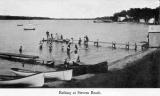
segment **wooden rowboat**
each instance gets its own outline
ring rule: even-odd
[[[35,28],[24,28],[24,30],[35,30]]]
[[[43,72],[44,74],[44,78],[55,78],[61,80],[71,80],[72,78],[72,71],[73,71],[71,68],[70,70],[56,71]],[[11,71],[20,76],[25,76],[32,75],[38,73],[38,71],[32,71],[23,69],[15,68],[11,68]]]
[[[8,78],[10,80],[3,79],[5,80],[1,79],[3,80],[0,80],[0,86],[9,86],[7,87],[13,86],[18,87],[16,86],[30,87],[42,87],[44,84],[44,74],[42,73],[37,73],[39,74],[30,75],[26,77],[22,77],[17,79],[10,79]]]
[[[23,24],[17,24],[17,26],[23,26]]]

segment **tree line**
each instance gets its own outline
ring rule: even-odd
[[[50,19],[52,18],[46,17],[36,17],[22,16],[14,16],[4,15],[0,15],[0,20],[29,20],[38,19],[36,20],[43,19]]]
[[[115,13],[113,16],[107,17],[109,16],[103,17],[99,17],[95,19],[102,19],[100,20],[109,19],[114,21],[118,21],[119,17],[125,17],[125,20],[124,21],[134,22],[138,22],[136,23],[140,22],[140,19],[144,19],[144,20],[147,24],[148,22],[151,18],[154,18],[156,22],[154,23],[158,23],[159,13],[159,7],[158,7],[154,9],[148,8],[132,8],[128,10],[123,10],[120,12]]]

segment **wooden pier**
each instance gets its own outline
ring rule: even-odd
[[[92,42],[94,46],[97,47],[101,47],[100,43],[101,44],[107,44],[111,46],[113,48],[111,49],[116,49],[120,47],[118,46],[124,46],[120,48],[125,48],[127,50],[132,50],[130,49],[137,51],[139,49],[143,50],[142,51],[148,48],[148,42],[146,41],[142,41],[146,43],[140,43],[142,42],[138,43],[139,42],[132,43],[134,42],[130,43],[132,42],[120,43],[114,41],[110,42],[103,42],[98,40],[100,39],[95,40],[97,41],[89,41],[87,42],[91,44]],[[70,40],[69,39],[59,40],[61,41],[57,40],[51,39],[52,38],[45,40],[44,37],[42,41],[45,42],[45,41],[56,42],[66,43],[67,44]],[[76,42],[77,42],[78,45],[79,40],[71,40],[72,42],[72,44]],[[84,45],[85,43],[81,41]]]
[[[117,49],[119,45],[120,46],[124,46],[122,47],[125,48],[127,50],[134,49],[136,52],[138,49],[139,46],[142,51],[144,51],[142,50],[147,49],[147,46],[148,42],[143,43],[139,44],[141,43],[137,44],[136,42],[134,43],[127,42],[125,43],[120,43],[113,41],[115,42],[109,42],[95,41],[89,41],[89,42],[94,44],[92,45],[99,47],[101,43],[102,44],[106,44],[110,45],[113,49]],[[79,40],[73,40],[77,42]]]
[[[12,53],[8,53],[0,52],[0,57],[8,57],[10,58],[14,57],[12,58],[17,57],[22,58],[35,59],[40,57],[38,56],[28,55],[22,54]]]

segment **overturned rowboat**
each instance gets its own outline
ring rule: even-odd
[[[42,72],[44,73],[44,78],[55,78],[61,80],[71,80],[72,78],[72,69],[68,70],[56,71]],[[20,76],[27,76],[32,75],[38,73],[38,71],[34,71],[22,69],[16,68],[11,68],[11,71],[16,74]]]
[[[0,80],[0,86],[4,86],[5,88],[5,86],[10,87],[10,86],[19,87],[17,86],[24,87],[42,87],[44,84],[44,74],[43,73],[39,73],[37,74],[30,75],[26,77],[24,77],[11,79],[7,78],[7,80],[3,78],[3,79]]]

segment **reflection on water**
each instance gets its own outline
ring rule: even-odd
[[[95,23],[94,24],[92,20],[1,20],[0,23],[0,29],[1,27],[0,34],[0,51],[2,52],[6,52],[19,53],[19,46],[22,45],[23,47],[23,54],[36,55],[40,56],[40,59],[45,60],[55,60],[60,63],[62,63],[67,56],[66,51],[67,44],[58,43],[52,42],[54,43],[47,42],[43,43],[42,48],[40,48],[40,40],[42,40],[42,38],[46,38],[46,32],[47,30],[54,35],[57,33],[59,34],[63,34],[63,38],[69,38],[73,37],[76,41],[77,40],[81,37],[83,39],[85,35],[88,35],[90,41],[95,41],[98,39],[100,40],[98,41],[111,42],[113,41],[123,43],[129,42],[133,43],[143,41],[147,40],[146,39],[147,32],[148,26],[146,25],[135,24],[131,24],[103,23]],[[135,53],[135,52],[136,51],[132,50],[127,51],[123,49],[119,49],[113,50],[112,48],[108,48],[109,45],[103,44],[99,44],[103,47],[96,48],[98,47],[93,46],[93,42],[89,44],[89,48],[90,49],[86,50],[83,45],[78,47],[80,48],[79,53],[81,61],[86,63],[89,64],[94,64],[98,62],[106,60],[110,62]],[[41,70],[45,71],[49,70],[53,70],[55,69],[50,69],[46,67],[37,65],[33,65],[25,64],[17,62],[13,62],[1,59],[0,60],[0,67],[0,71],[4,71],[0,73],[7,73],[9,72],[5,69],[9,70],[9,68],[14,67],[29,69],[34,70]],[[23,28],[27,27],[30,22],[34,28],[35,26],[36,30],[23,30]],[[71,45],[71,50],[74,50],[74,45]],[[22,24],[25,26],[17,26],[17,24]],[[75,41],[73,41],[77,43],[79,42]],[[62,48],[63,45],[63,50]]]

